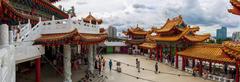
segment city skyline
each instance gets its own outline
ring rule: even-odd
[[[57,5],[55,6],[62,5],[66,8],[64,9],[68,9],[72,6],[74,6],[76,10],[77,18],[80,18],[88,15],[89,12],[92,12],[92,14],[99,18],[103,18],[104,22],[102,26],[106,28],[110,25],[112,25],[118,28],[118,31],[120,31],[127,28],[131,26],[136,26],[138,23],[140,27],[148,28],[152,26],[155,26],[160,27],[165,23],[168,18],[172,18],[178,16],[178,15],[182,15],[187,24],[191,25],[200,26],[201,29],[199,33],[210,33],[213,35],[211,36],[216,36],[216,29],[218,29],[222,27],[222,26],[227,27],[228,27],[228,31],[227,33],[229,38],[231,36],[233,32],[238,31],[239,31],[240,28],[239,17],[228,13],[227,9],[231,8],[231,5],[228,0],[210,0],[212,1],[206,0],[180,0],[176,1],[160,0],[162,1],[156,0],[150,0],[146,1],[144,0],[140,1],[138,0],[128,1],[116,0],[112,1],[92,0],[71,0],[65,1],[67,0],[63,0],[54,4]],[[103,5],[98,5],[100,3]]]

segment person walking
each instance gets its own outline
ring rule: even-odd
[[[112,69],[112,60],[110,59],[109,64],[109,68],[111,72]]]
[[[136,68],[138,68],[138,58],[136,58]]]
[[[157,75],[158,71],[158,62],[156,62],[155,67],[155,72]]]
[[[137,67],[139,74],[140,72],[140,61],[138,59],[137,63]]]
[[[99,64],[97,65],[99,65],[98,69],[99,73],[100,76],[101,74],[102,66],[102,62],[100,58],[98,62]]]
[[[103,56],[102,58],[102,62],[103,70],[105,70],[105,66],[106,62]]]

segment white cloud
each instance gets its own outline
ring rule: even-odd
[[[184,18],[187,24],[193,25],[197,25],[201,26],[200,33],[206,32],[210,32],[214,37],[215,35],[215,30],[220,27],[223,26],[229,27],[228,35],[230,36],[233,31],[240,30],[238,29],[240,20],[240,16],[236,16],[231,14],[227,12],[227,8],[228,9],[232,7],[228,0],[63,0],[59,2],[54,5],[58,5],[60,4],[64,6],[62,7],[69,8],[72,6],[75,6],[76,12],[78,16],[78,18],[84,17],[88,15],[88,12],[93,12],[93,16],[94,14],[97,18],[101,18],[104,20],[104,24],[102,26],[106,27],[109,25],[113,25],[117,27],[119,30],[124,29],[128,27],[128,26],[132,26],[138,24],[143,27],[148,28],[154,25],[154,26],[158,26],[158,27],[164,24],[167,19],[167,18],[171,18],[181,14]]]

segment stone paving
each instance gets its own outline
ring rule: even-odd
[[[104,72],[104,75],[108,77],[105,82],[152,82],[150,81],[157,82],[177,82],[175,81],[182,82],[214,82],[216,81],[205,80],[201,78],[197,77],[192,77],[191,74],[187,73],[164,64],[160,63],[159,66],[160,73],[156,74],[152,71],[147,70],[147,69],[154,70],[154,66],[156,62],[157,61],[151,60],[150,61],[147,57],[141,56],[121,54],[110,54],[108,55],[104,55],[104,56],[107,60],[106,64],[106,68]],[[49,66],[43,66],[41,73],[41,81],[44,82],[63,82],[63,76],[55,72],[53,68]],[[121,62],[129,64],[129,66],[127,65],[125,64],[121,64],[122,72],[124,73],[119,73],[113,70],[111,72],[108,68],[108,63],[109,59],[113,59]],[[83,66],[80,70],[74,71],[72,73],[72,78],[73,82],[78,82],[84,75],[84,69],[85,71],[87,66]],[[18,76],[17,82],[35,82],[35,76],[34,72],[29,74],[24,75],[20,74],[23,75],[19,78]],[[141,67],[145,68],[145,70],[141,70],[140,74],[139,72],[138,74],[136,67],[134,67],[130,66],[131,65],[135,65],[136,58],[140,59]],[[113,69],[116,69],[116,62],[113,61]],[[95,80],[94,78],[93,82],[103,82],[100,80]],[[137,79],[136,77],[142,78],[147,80]]]
[[[142,72],[138,73],[136,68],[134,67],[129,66],[121,64],[122,72],[132,75],[144,78],[145,79],[151,80],[157,82],[177,82],[175,81],[182,82],[190,82],[188,81],[195,82],[213,82],[215,81],[205,80],[204,79],[197,77],[192,77],[191,74],[189,74],[180,70],[174,68],[164,64],[162,64],[160,62],[159,67],[160,65],[159,69],[161,73],[157,74],[154,73],[154,72],[146,70],[142,70],[140,71]],[[135,65],[136,61],[136,57],[137,58],[139,59],[141,63],[141,67],[148,69],[155,70],[154,66],[156,62],[157,61],[150,60],[146,57],[140,56],[136,56],[120,54],[115,54],[113,55],[105,55],[106,58],[108,58],[116,60],[133,65]],[[149,81],[138,79],[137,79],[134,77],[133,77],[113,71],[110,72],[106,70],[106,73],[109,78],[107,81],[108,82],[147,82]],[[115,61],[113,64],[115,65]]]

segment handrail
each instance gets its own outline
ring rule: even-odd
[[[23,41],[25,38],[27,38],[29,34],[38,30],[36,30],[39,26],[41,24],[41,21],[38,22],[35,26],[31,28],[31,26],[30,26],[30,29],[28,31],[26,31],[26,33],[25,32],[23,36],[21,36],[20,41]],[[30,24],[31,25],[31,24]]]

